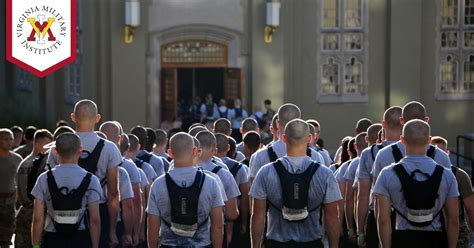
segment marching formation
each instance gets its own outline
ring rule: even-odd
[[[210,97],[208,110],[204,104],[199,121],[190,124],[188,130],[158,130],[136,125],[127,134],[118,121],[102,121],[96,104],[90,100],[82,100],[77,103],[71,116],[75,129],[60,121],[53,133],[45,129],[15,127],[0,129],[0,247],[9,247],[13,234],[15,247],[200,247],[228,248],[263,247],[269,248],[342,247],[451,247],[468,247],[470,232],[474,226],[474,200],[470,177],[464,170],[451,164],[447,140],[439,136],[432,136],[427,113],[422,103],[412,101],[402,107],[392,106],[384,112],[379,124],[362,117],[356,124],[354,136],[344,137],[334,158],[323,148],[319,139],[322,125],[315,119],[302,120],[299,107],[290,103],[284,104],[271,116],[266,115],[266,127],[273,135],[273,140],[266,145],[259,121],[244,114],[214,106]],[[242,104],[236,100],[236,110]],[[229,119],[232,115],[242,117]]]

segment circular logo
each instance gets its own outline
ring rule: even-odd
[[[30,53],[42,55],[43,54],[49,54],[53,53],[59,49],[63,43],[62,39],[67,38],[67,22],[61,12],[52,7],[47,5],[43,5],[41,6],[35,6],[25,10],[16,21],[16,36],[20,39],[22,48],[26,49]]]

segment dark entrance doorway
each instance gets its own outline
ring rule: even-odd
[[[194,98],[198,95],[203,100],[207,94],[212,94],[215,102],[224,97],[224,87],[223,83],[224,79],[224,68],[178,68],[177,72],[178,74],[178,97],[179,101],[184,101],[190,104]]]
[[[213,94],[214,103],[218,103],[219,99],[225,98],[229,104],[236,98],[242,98],[242,82],[241,69],[233,68],[190,67],[178,67],[174,68],[162,68],[161,88],[162,94],[162,120],[167,120],[171,121],[177,118],[183,120],[186,116],[195,96],[199,96],[203,101],[207,93]]]

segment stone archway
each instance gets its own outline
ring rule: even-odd
[[[243,34],[239,32],[220,27],[207,25],[185,25],[166,29],[158,32],[154,32],[150,33],[149,51],[147,58],[148,69],[147,102],[147,123],[151,126],[158,127],[161,120],[161,101],[161,83],[162,55],[162,49],[163,45],[170,44],[182,41],[197,40],[224,45],[227,49],[226,62],[226,67],[241,68],[247,72],[247,49]],[[245,80],[243,80],[243,93],[246,89]]]

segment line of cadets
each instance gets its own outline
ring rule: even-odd
[[[222,118],[215,121],[212,133],[201,124],[191,125],[188,134],[178,132],[168,142],[167,133],[135,126],[129,135],[124,134],[120,123],[113,121],[104,122],[96,133],[95,126],[100,120],[96,104],[89,100],[83,100],[77,103],[71,118],[76,125],[76,131],[62,125],[54,133],[55,144],[41,162],[29,158],[23,161],[18,176],[20,203],[33,213],[31,244],[44,247],[113,247],[120,246],[155,247],[251,247],[322,247],[325,238],[330,247],[403,247],[454,247],[458,244],[467,246],[469,233],[464,216],[464,208],[468,219],[474,218],[472,190],[469,176],[461,169],[451,166],[447,151],[447,141],[440,137],[433,139],[434,146],[430,145],[430,129],[425,109],[421,103],[411,102],[402,107],[394,106],[385,111],[381,124],[373,124],[367,119],[361,119],[356,126],[356,136],[343,138],[333,164],[327,151],[316,145],[321,127],[316,120],[303,121],[298,107],[293,104],[283,104],[273,119],[271,128],[275,141],[262,148],[256,120],[246,118],[242,124],[243,143],[238,144],[231,138],[232,126],[229,120]],[[33,154],[41,153],[44,144],[53,139],[43,130],[35,136]],[[67,148],[74,139],[63,133],[75,133],[79,139],[83,150],[61,154],[61,144]],[[38,178],[35,184],[31,182],[31,167]],[[73,201],[79,199],[80,206],[64,203]],[[96,176],[83,176],[88,174],[80,166]],[[459,192],[462,207],[458,209]],[[65,191],[70,193],[65,201]]]

